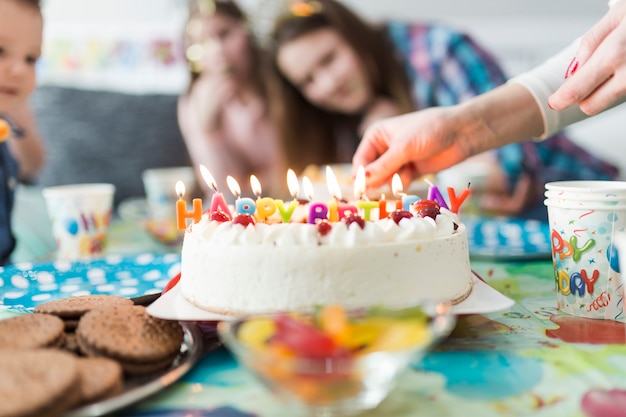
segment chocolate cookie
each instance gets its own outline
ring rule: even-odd
[[[80,389],[81,403],[86,404],[91,403],[109,398],[118,394],[123,391],[123,374],[121,366],[116,361],[102,357],[94,357],[90,358],[82,358],[78,359],[79,370],[80,374]]]
[[[140,374],[165,369],[170,366],[179,354],[184,335],[182,328],[178,322],[159,319],[148,315],[144,306],[114,306],[109,308],[92,310],[82,317],[76,331],[78,345],[83,353],[87,356],[102,356],[111,358],[119,362],[126,373],[133,374]]]
[[[44,349],[24,350],[6,349],[0,351],[0,417],[16,416],[23,417],[57,417],[77,405],[80,399],[79,394],[79,388],[80,380],[77,359],[71,354],[53,349]]]
[[[75,296],[46,302],[39,305],[33,310],[37,313],[43,313],[55,315],[69,321],[78,319],[87,312],[97,308],[119,305],[134,305],[131,299],[118,296],[99,294],[101,295],[93,295]]]
[[[64,343],[64,322],[58,317],[45,314],[25,314],[0,321],[0,348],[30,349],[48,347],[61,347]]]

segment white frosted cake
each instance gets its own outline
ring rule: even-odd
[[[472,282],[466,230],[454,213],[442,208],[436,218],[403,215],[374,221],[344,221],[318,224],[298,223],[250,224],[246,226],[232,222],[211,220],[209,214],[204,214],[201,220],[187,228],[182,249],[180,289],[184,297],[193,304],[208,311],[224,314],[237,314],[309,309],[320,304],[339,303],[348,307],[375,305],[408,305],[425,299],[448,300],[456,303],[466,298],[472,290]]]

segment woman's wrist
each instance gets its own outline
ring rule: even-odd
[[[464,123],[469,127],[470,134],[468,136],[470,150],[472,155],[513,143],[540,136],[543,131],[543,119],[539,108],[531,93],[521,85],[515,84],[506,84],[492,91],[467,102],[459,105],[459,113],[465,115]]]

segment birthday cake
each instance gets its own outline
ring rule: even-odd
[[[472,290],[472,283],[466,229],[454,213],[429,200],[420,200],[404,210],[396,210],[381,219],[370,220],[362,211],[347,211],[331,221],[315,219],[305,222],[266,218],[262,222],[252,214],[233,214],[210,210],[186,229],[182,250],[180,290],[187,301],[207,311],[231,315],[289,310],[309,310],[317,305],[338,303],[348,307],[379,305],[411,305],[426,299],[447,300],[457,303],[466,298]]]

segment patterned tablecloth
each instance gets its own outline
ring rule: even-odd
[[[452,335],[403,378],[398,388],[375,410],[365,414],[373,416],[550,416],[577,416],[606,417],[626,415],[626,341],[624,324],[607,320],[580,319],[557,312],[552,263],[547,260],[497,262],[481,259],[472,261],[473,269],[495,289],[517,301],[510,310],[483,315],[479,314],[461,317]],[[92,290],[133,296],[160,290],[180,265],[178,254],[143,254],[136,256],[112,256],[85,266],[52,263],[24,264],[0,270],[0,305],[6,305],[0,312],[0,318],[11,317],[18,310],[52,297]],[[190,372],[173,385],[128,409],[116,412],[114,416],[174,416],[178,417],[291,416],[295,413],[277,400],[236,363],[224,347],[207,354]]]

